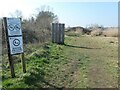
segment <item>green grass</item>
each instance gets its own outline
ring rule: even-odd
[[[4,66],[3,70],[4,68],[2,77],[3,79],[3,83],[2,83],[4,88],[18,88],[20,87],[29,88],[50,86],[48,82],[44,79],[49,73],[50,68],[54,68],[57,63],[58,65],[61,61],[59,60],[64,60],[64,58],[65,58],[63,54],[61,54],[62,50],[62,48],[63,46],[58,45],[54,44],[50,43],[52,44],[45,44],[44,46],[38,45],[32,46],[30,47],[34,48],[32,53],[30,55],[29,51],[27,54],[26,52],[26,57],[25,57],[27,64],[27,73],[24,74],[20,71],[22,71],[21,63],[18,63],[18,61],[15,65],[15,69],[16,77],[11,79],[10,77],[10,73],[9,68],[5,67]],[[16,58],[19,59],[19,57]],[[63,61],[62,63],[64,63]],[[53,87],[52,85],[51,87]]]
[[[7,56],[5,55],[2,57],[4,58],[3,63],[3,72],[2,76],[3,80],[2,84],[4,88],[36,88],[40,87],[45,88],[49,87],[52,88],[57,88],[66,87],[70,88],[74,87],[79,88],[85,88],[89,87],[91,88],[104,87],[102,88],[108,87],[106,88],[113,87],[117,87],[117,78],[118,76],[117,71],[118,67],[117,65],[118,53],[117,55],[118,50],[117,49],[118,47],[116,43],[117,39],[115,38],[95,37],[84,36],[80,37],[72,37],[68,36],[66,37],[65,38],[65,44],[63,45],[59,45],[50,43],[46,43],[42,45],[40,44],[26,45],[25,48],[25,58],[27,66],[27,72],[23,74],[19,55],[15,57],[14,56],[15,66],[15,70],[16,76],[15,78],[11,78],[10,73],[8,66]],[[112,41],[115,43],[110,43]]]
[[[70,31],[64,33],[68,36],[75,37],[79,37],[83,34],[81,33],[77,33]]]
[[[72,52],[70,56],[75,60],[78,56],[83,55],[81,56],[87,57],[84,61],[84,63],[87,62],[88,64],[86,65],[84,64],[85,70],[84,71],[88,73],[84,73],[87,77],[86,82],[83,86],[93,87],[104,87],[102,88],[109,87],[117,87],[118,83],[117,85],[118,76],[117,71],[118,67],[117,63],[118,59],[118,46],[116,42],[117,40],[117,38],[112,38],[96,37],[81,37],[79,38],[67,37],[66,43],[68,44],[67,46],[71,47],[72,50],[68,49],[68,52]],[[77,87],[82,87],[79,83]],[[110,41],[114,41],[114,43],[110,43]],[[72,55],[74,52],[74,56]],[[72,49],[73,47],[74,49],[74,50]],[[88,60],[88,61],[85,60],[89,59]]]

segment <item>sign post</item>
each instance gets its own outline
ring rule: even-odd
[[[11,70],[11,76],[14,77],[15,77],[14,68],[13,62],[12,55],[22,54],[22,56],[24,56],[23,53],[24,55],[23,50],[23,46],[22,33],[21,26],[21,22],[20,18],[7,18],[5,17],[3,18],[4,22],[4,30],[5,28],[7,42],[8,52],[9,61]],[[24,66],[23,70],[24,69],[23,71],[26,72],[26,70],[25,65],[22,66]],[[26,64],[25,63],[24,58],[22,58],[22,62],[24,62],[24,63],[21,64]]]
[[[22,65],[23,69],[23,72],[26,73],[26,66],[24,58],[24,53],[22,53],[21,58]]]

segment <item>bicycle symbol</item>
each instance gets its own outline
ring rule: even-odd
[[[18,39],[14,39],[13,42],[14,47],[15,46],[19,46],[20,44],[20,40]]]
[[[9,30],[12,31],[16,30],[16,31],[20,30],[20,25],[16,24],[17,25],[9,24],[8,27]]]

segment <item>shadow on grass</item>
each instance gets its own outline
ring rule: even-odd
[[[102,48],[98,48],[88,47],[80,46],[76,46],[72,45],[64,44],[65,46],[70,47],[77,48],[90,49],[100,49]]]

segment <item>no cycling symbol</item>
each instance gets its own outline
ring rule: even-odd
[[[13,42],[14,47],[15,46],[19,46],[20,44],[20,40],[18,39],[14,39]]]
[[[17,25],[9,24],[8,27],[9,30],[12,31],[16,30],[16,31],[20,30],[20,25],[16,24]]]

